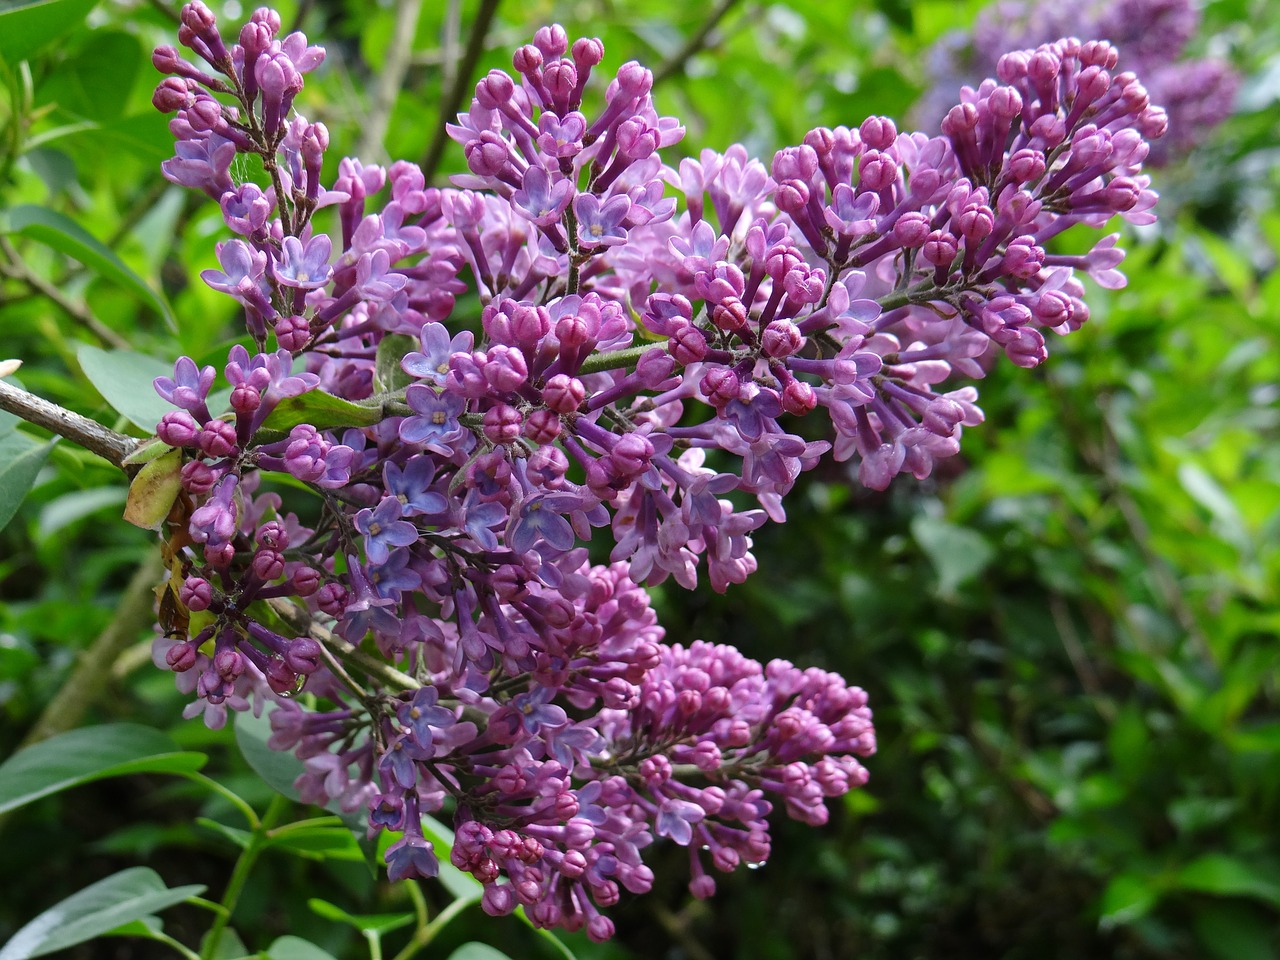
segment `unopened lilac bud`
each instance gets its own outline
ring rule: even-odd
[[[156,428],[156,434],[164,443],[174,447],[183,447],[193,445],[200,434],[200,426],[191,415],[185,411],[170,411],[163,416]]]
[[[284,575],[284,556],[276,551],[264,549],[259,551],[254,555],[251,566],[253,573],[262,580],[268,582],[273,581]]]
[[[1046,168],[1044,154],[1038,150],[1024,148],[1011,155],[1007,165],[1010,174],[1017,182],[1028,183],[1039,179],[1044,173]]]
[[[561,433],[561,422],[559,416],[552,411],[543,409],[531,412],[523,424],[523,435],[534,443],[541,444],[551,444]]]
[[[691,880],[689,887],[690,892],[696,899],[703,900],[708,899],[714,895],[716,890],[716,885],[714,879],[709,875],[703,874]]]
[[[235,548],[229,541],[219,544],[206,544],[203,549],[203,556],[207,564],[218,569],[223,569],[229,566],[234,558]]]
[[[731,872],[737,868],[741,862],[741,858],[737,851],[730,847],[721,846],[713,849],[712,854],[712,862],[715,868],[723,872]]]
[[[230,399],[231,408],[238,414],[250,415],[256,411],[261,404],[261,396],[258,391],[247,384],[239,384],[233,389]]]
[[[236,434],[234,425],[222,420],[211,420],[205,426],[197,438],[197,446],[206,456],[217,458],[226,456],[236,448]]]
[[[929,218],[921,213],[913,211],[903,214],[894,225],[892,232],[893,239],[902,246],[908,248],[914,248],[923,245],[931,234],[931,227]]]
[[[937,267],[944,268],[950,267],[958,254],[959,246],[957,239],[947,231],[934,231],[926,240],[921,249],[921,255],[925,261]]]
[[[319,642],[310,637],[305,636],[296,638],[290,642],[285,654],[285,660],[290,669],[299,674],[308,675],[318,669],[321,663],[321,648]]]
[[[584,400],[586,393],[585,387],[579,379],[563,374],[557,374],[548,380],[543,391],[543,401],[550,410],[562,415],[576,412]]]
[[[507,147],[500,137],[490,131],[483,131],[479,138],[468,142],[464,148],[464,153],[469,170],[478,176],[487,177],[496,177],[504,171],[508,164],[509,152]]]
[[[705,336],[695,326],[686,323],[677,329],[668,340],[668,351],[675,361],[681,365],[685,365],[698,362],[704,359],[709,349],[709,345]]]
[[[604,44],[597,38],[579,38],[573,42],[571,50],[572,58],[580,73],[597,65],[604,59]]]
[[[233,681],[243,674],[245,669],[245,658],[239,651],[232,649],[223,649],[215,654],[213,661],[213,668],[224,680]]]
[[[160,83],[153,94],[152,101],[153,106],[162,113],[173,113],[177,111],[190,108],[196,101],[189,81],[176,77],[169,77]]]
[[[340,617],[345,613],[348,599],[348,592],[342,585],[335,582],[328,582],[315,593],[315,601],[320,610],[329,616]]]
[[[708,401],[717,407],[725,405],[732,400],[737,399],[741,386],[739,378],[732,370],[721,367],[712,367],[703,377],[699,386],[701,391]]]
[[[515,442],[520,435],[523,424],[523,418],[517,409],[507,404],[497,404],[485,412],[483,423],[484,434],[489,441],[496,445],[507,445]]]
[[[559,24],[552,24],[539,28],[535,33],[533,42],[539,51],[548,59],[562,56],[568,50],[569,44],[568,37],[564,27]]]
[[[802,381],[792,379],[784,388],[781,394],[781,405],[787,413],[798,416],[804,416],[811,412],[817,406],[817,396],[812,386]]]
[[[184,641],[176,644],[167,651],[165,655],[166,664],[175,672],[184,672],[193,668],[197,661],[198,650],[196,644],[191,641]]]
[[[303,566],[294,571],[289,580],[294,594],[301,597],[310,597],[318,591],[323,581],[320,573],[313,568]]]
[[[675,361],[666,351],[650,349],[644,352],[637,362],[635,373],[638,380],[643,387],[651,390],[656,389],[671,377],[675,368]]]
[[[495,882],[485,886],[482,896],[481,905],[485,913],[491,916],[505,916],[511,914],[516,906],[515,895],[511,884],[499,884]]]
[[[586,929],[587,935],[593,942],[602,943],[607,941],[613,937],[615,932],[615,925],[610,919],[602,914],[597,914],[588,921]],[[608,906],[604,902],[600,906]]]
[[[544,59],[540,49],[530,44],[518,48],[513,55],[513,67],[518,73],[527,74],[535,72],[542,66]]]
[[[213,487],[218,477],[210,466],[203,462],[196,460],[184,464],[180,472],[180,480],[184,490],[191,494],[199,496],[208,493]]]
[[[279,12],[271,7],[263,6],[255,9],[250,18],[252,23],[263,25],[273,37],[282,29],[282,20]]]
[[[202,611],[208,609],[213,599],[213,586],[206,580],[199,577],[192,576],[186,578],[179,590],[178,596],[181,603],[191,611]]]
[[[309,323],[304,316],[293,315],[286,317],[280,317],[274,324],[274,332],[280,347],[293,353],[301,352],[311,340],[311,333]]]
[[[863,121],[859,129],[859,134],[862,140],[870,149],[880,151],[887,149],[894,141],[897,135],[896,126],[890,118],[881,116],[872,116]]]
[[[587,860],[580,851],[570,849],[564,854],[559,867],[561,874],[569,879],[576,879],[584,874],[588,867]]]
[[[184,71],[188,66],[181,58],[175,47],[168,45],[161,45],[154,49],[152,55],[152,62],[155,69],[159,72],[165,74],[172,74]],[[165,112],[172,112],[161,108]]]

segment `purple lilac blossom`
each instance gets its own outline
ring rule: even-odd
[[[678,120],[657,113],[649,70],[628,62],[583,106],[605,56],[602,43],[548,26],[481,82],[449,133],[461,145],[470,172],[437,189],[413,163],[374,165],[344,157],[323,183],[329,132],[295,113],[299,93],[323,52],[261,7],[229,44],[199,0],[183,7],[180,41],[202,66],[160,47],[153,60],[166,77],[153,99],[179,142],[164,174],[213,197],[231,231],[205,281],[240,303],[257,351],[229,351],[230,414],[206,407],[217,373],[184,358],[154,386],[173,407],[156,433],[183,452],[182,503],[168,530],[187,570],[174,601],[204,615],[196,635],[159,637],[153,652],[208,724],[272,700],[273,749],[294,750],[306,766],[296,785],[305,801],[369,811],[369,831],[403,830],[385,854],[390,879],[436,876],[440,855],[484,884],[482,908],[607,939],[614,929],[604,910],[655,885],[645,851],[660,838],[689,847],[693,896],[715,892],[710,873],[767,861],[773,810],[815,827],[827,822],[827,802],[863,785],[876,741],[865,692],[833,674],[779,660],[762,664],[725,645],[667,642],[644,586],[668,581],[726,591],[755,572],[754,531],[786,517],[785,500],[799,477],[830,453],[877,490],[905,471],[925,478],[983,418],[974,385],[996,352],[1027,368],[1047,359],[1049,338],[1074,332],[1089,318],[1081,272],[1112,288],[1124,283],[1116,234],[1079,256],[1053,253],[1048,241],[1065,230],[1103,227],[1114,215],[1149,224],[1156,198],[1141,168],[1168,119],[1108,42],[1060,40],[1000,56],[990,78],[938,111],[940,136],[902,132],[886,117],[811,132],[764,163],[738,144],[667,165],[662,153],[685,135]],[[273,475],[321,500],[310,528],[260,483]],[[439,814],[452,797],[454,846],[437,851],[421,832],[421,814]],[[268,160],[269,189],[233,179],[236,154]],[[326,665],[356,645],[359,698]],[[609,537],[611,565],[591,566],[584,542]],[[834,440],[812,440],[797,418],[829,419]],[[478,332],[457,300],[469,292],[481,302]],[[396,361],[413,382],[398,390],[386,378]],[[315,710],[288,699],[305,684]]]

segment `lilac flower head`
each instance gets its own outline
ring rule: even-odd
[[[177,360],[173,377],[159,377],[154,380],[154,388],[163,399],[192,414],[202,423],[209,422],[210,416],[206,402],[217,373],[211,365],[198,369],[194,361],[184,356]]]

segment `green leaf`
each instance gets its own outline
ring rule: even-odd
[[[202,753],[180,751],[169,737],[153,728],[132,724],[111,724],[75,730],[49,739],[16,753],[0,766],[0,814],[50,795],[103,778],[140,773],[186,773],[200,769],[208,758]]]
[[[39,540],[45,541],[72,524],[99,511],[109,508],[119,509],[126,496],[126,490],[120,486],[103,486],[82,490],[78,490],[59,496],[41,509],[37,522]]]
[[[269,839],[267,845],[303,855],[309,855],[316,859],[328,859],[363,862],[365,855],[350,828],[343,824],[314,824],[283,829]]]
[[[389,334],[380,341],[377,348],[374,381],[374,393],[390,393],[401,389],[414,382],[414,378],[405,372],[401,365],[401,361],[406,354],[419,349],[420,345],[416,338],[401,334]]]
[[[1132,873],[1123,873],[1113,878],[1103,893],[1100,908],[1100,928],[1107,929],[1136,921],[1147,914],[1155,905],[1159,898],[1160,892],[1153,880],[1149,877]]]
[[[173,317],[167,303],[109,249],[75,222],[62,214],[50,209],[34,205],[25,204],[14,207],[8,211],[0,231],[21,235],[45,244],[78,261],[101,275],[132,291],[157,311],[171,329],[176,329]]]
[[[321,917],[337,922],[347,924],[362,932],[368,931],[380,936],[413,923],[415,918],[413,913],[393,913],[360,915],[352,914],[333,904],[318,898],[310,898],[307,902],[310,909]]]
[[[80,23],[96,4],[97,0],[18,0],[0,11],[0,59],[12,64],[32,57],[44,47]]]
[[[128,101],[144,57],[141,42],[132,33],[98,28],[74,58],[63,63],[40,87],[38,93],[40,102],[53,103],[80,116],[101,123],[119,118]]]
[[[1178,883],[1182,888],[1219,896],[1244,896],[1262,900],[1276,907],[1280,907],[1280,886],[1272,871],[1263,871],[1238,858],[1223,854],[1207,854],[1186,865],[1178,874]]]
[[[273,750],[266,744],[273,732],[267,714],[255,717],[251,712],[240,712],[235,715],[234,723],[236,743],[249,766],[275,791],[295,801],[301,798],[292,783],[305,771],[305,765],[290,752]]]
[[[0,438],[0,529],[4,528],[16,513],[32,486],[54,446],[54,441],[40,444],[23,434],[14,432]]]
[[[301,938],[293,936],[282,936],[273,942],[267,951],[268,960],[336,960],[330,954],[314,944]]]
[[[995,551],[981,535],[969,529],[925,517],[916,517],[911,524],[912,533],[938,573],[938,592],[945,596],[954,594],[957,588],[980,575],[995,557]]]
[[[145,529],[158,530],[169,515],[181,489],[180,473],[183,463],[183,452],[179,449],[172,449],[161,456],[146,463],[131,482],[123,519],[134,525]]]
[[[155,392],[153,381],[159,377],[173,377],[174,364],[126,350],[106,351],[85,343],[77,350],[77,358],[85,375],[108,403],[116,410],[142,429],[152,432],[160,419],[175,408]],[[227,405],[223,393],[214,393],[209,399],[210,411],[216,414]]]
[[[376,407],[355,404],[319,390],[313,390],[299,396],[282,400],[264,422],[263,429],[284,434],[299,424],[309,424],[321,429],[369,426],[382,420],[382,411]]]
[[[21,929],[0,952],[0,960],[24,960],[60,950],[102,935],[204,892],[205,885],[190,885],[169,889],[159,875],[146,867],[134,867],[111,876],[80,891],[42,913]]]
[[[509,956],[486,944],[475,942],[470,942],[462,945],[449,955],[448,960],[512,960]]]

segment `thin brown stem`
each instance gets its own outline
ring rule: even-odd
[[[372,99],[355,156],[372,159],[376,153],[385,153],[384,140],[392,111],[410,65],[413,44],[422,6],[422,0],[398,0],[393,37],[382,69],[377,79]]]
[[[740,0],[720,0],[706,20],[686,41],[681,48],[654,70],[653,79],[653,87],[677,74],[683,72],[689,60],[706,46],[711,33],[729,11]]]
[[[71,300],[56,287],[30,269],[14,246],[6,239],[0,239],[0,249],[8,263],[0,263],[0,274],[25,284],[32,292],[48,299],[101,342],[116,349],[127,349],[129,344],[121,335],[104,324],[84,305]]]
[[[445,91],[436,130],[421,163],[422,171],[428,183],[432,181],[441,161],[448,139],[446,124],[452,121],[461,106],[467,88],[472,78],[476,66],[484,50],[485,40],[501,0],[481,0],[465,51],[453,77],[453,81]]]
[[[103,426],[83,416],[0,380],[0,408],[33,424],[44,428],[71,441],[106,460],[117,468],[124,469],[124,459],[139,446],[139,441]]]

